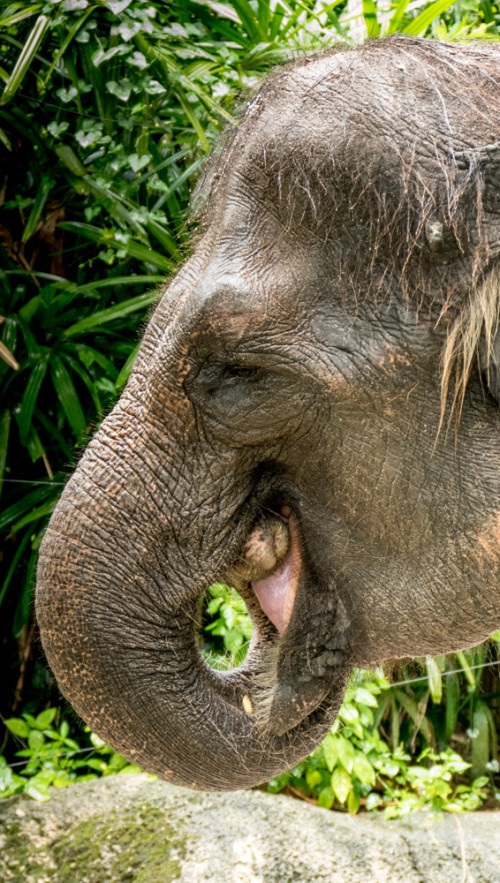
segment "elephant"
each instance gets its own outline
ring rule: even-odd
[[[40,550],[35,609],[46,656],[64,695],[97,733],[132,762],[165,779],[194,789],[228,790],[259,785],[299,762],[333,726],[352,667],[370,668],[389,660],[456,651],[483,641],[500,626],[500,47],[491,44],[457,45],[399,36],[301,57],[266,76],[203,173],[192,202],[198,226],[192,252],[163,293],[145,331],[135,366],[122,396],[89,443],[52,516]],[[243,664],[224,673],[210,668],[199,651],[199,599],[216,580],[238,589],[252,618],[254,632]]]

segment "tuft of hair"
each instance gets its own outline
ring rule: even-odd
[[[447,423],[449,427],[454,415],[457,426],[460,419],[467,387],[474,363],[479,360],[479,349],[482,344],[486,365],[486,378],[489,383],[489,366],[493,359],[493,350],[495,338],[499,330],[500,320],[500,270],[495,269],[474,290],[449,328],[442,356],[441,397],[441,412],[439,430],[443,427],[451,384],[451,405]]]

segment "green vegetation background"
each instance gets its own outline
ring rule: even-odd
[[[62,786],[76,779],[130,769],[126,762],[85,730],[61,699],[44,664],[31,607],[38,548],[49,516],[87,438],[121,392],[133,363],[142,327],[159,290],[189,250],[188,206],[192,187],[206,157],[224,127],[234,125],[235,109],[270,67],[307,50],[399,32],[441,40],[500,39],[500,7],[489,0],[410,0],[224,0],[44,0],[29,3],[0,1],[0,699],[0,797],[23,790],[45,800],[49,783]],[[499,777],[497,736],[500,688],[498,640],[454,658],[429,659],[403,667],[393,680],[413,682],[390,686],[381,672],[355,676],[337,725],[319,750],[299,767],[269,784],[270,791],[285,789],[326,806],[373,809],[382,806],[393,815],[421,808],[460,810],[496,800]],[[206,618],[206,651],[219,666],[223,652],[241,658],[250,624],[240,600],[219,585],[211,589]]]

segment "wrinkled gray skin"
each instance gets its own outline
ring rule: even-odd
[[[459,421],[448,422],[452,397],[440,432],[441,359],[449,327],[496,264],[500,244],[499,103],[500,53],[498,47],[469,48],[398,39],[300,61],[265,81],[202,185],[203,225],[193,254],[164,294],[148,326],[137,363],[126,390],[89,445],[52,518],[41,550],[36,609],[46,655],[64,694],[93,729],[132,761],[169,780],[200,789],[234,789],[262,782],[303,758],[327,731],[337,713],[350,666],[371,666],[389,658],[449,652],[481,641],[500,626],[500,410],[498,406],[498,339],[475,358]],[[255,622],[252,645],[244,667],[225,674],[212,671],[201,659],[195,637],[199,597],[210,583],[229,576],[237,582]],[[289,562],[290,585],[274,626],[257,601],[257,585],[272,593],[273,572]]]

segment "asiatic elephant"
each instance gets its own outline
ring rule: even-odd
[[[36,609],[46,655],[63,691],[80,715],[111,745],[148,771],[196,789],[231,789],[255,785],[293,765],[318,743],[335,718],[351,666],[372,666],[386,659],[452,651],[480,642],[500,626],[500,46],[447,45],[415,39],[395,38],[300,59],[266,79],[205,174],[198,193],[200,231],[193,253],[163,295],[149,324],[127,389],[88,446],[53,515],[40,552]],[[217,579],[236,583],[253,619],[253,638],[245,664],[225,674],[212,670],[201,657],[196,640],[199,596]]]

